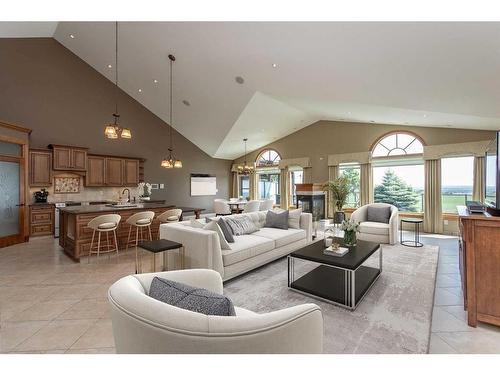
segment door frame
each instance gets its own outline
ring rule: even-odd
[[[23,242],[27,242],[29,238],[28,202],[28,168],[29,146],[28,140],[26,140],[15,137],[0,134],[0,141],[4,142],[17,144],[21,146],[21,156],[4,155],[0,155],[0,160],[3,161],[18,162],[20,170],[20,184],[19,188],[20,192],[19,202],[20,206],[19,211],[19,234],[7,236],[0,238],[0,248]],[[4,125],[1,122],[0,125]]]

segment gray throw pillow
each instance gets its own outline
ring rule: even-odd
[[[217,222],[224,235],[228,243],[233,243],[235,242],[232,231],[231,230],[223,218],[222,218],[217,221]]]
[[[234,316],[236,315],[233,303],[230,299],[225,296],[218,294],[202,288],[195,288],[185,284],[157,277],[154,277],[150,287],[149,296],[160,301],[183,309],[207,315],[228,316]]]
[[[281,229],[288,230],[288,226],[289,212],[288,210],[281,212],[274,212],[270,210],[270,211],[267,212],[266,217],[266,221],[264,227],[275,228]]]
[[[368,206],[367,211],[367,221],[372,222],[389,223],[389,221],[391,214],[391,207],[389,206]]]
[[[232,216],[228,216],[224,218],[225,223],[228,225],[234,235],[238,236],[241,235],[250,234],[255,232],[259,230],[259,229],[250,217],[245,215],[236,215]]]

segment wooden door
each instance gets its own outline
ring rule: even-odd
[[[28,149],[27,142],[19,139],[0,135],[0,247],[3,247],[26,241],[28,237],[28,233],[26,205],[26,193],[28,154]]]
[[[125,159],[124,160],[124,185],[129,186],[136,186],[139,182],[139,160]]]
[[[53,151],[53,169],[56,170],[67,170],[72,169],[71,154],[71,149],[69,148],[54,148]]]
[[[82,171],[87,169],[87,152],[84,150],[76,148],[71,150],[71,156],[72,168],[76,170],[82,170]]]
[[[35,187],[46,187],[52,185],[52,175],[51,171],[52,167],[52,154],[50,151],[34,150],[29,150],[29,180],[30,186]]]
[[[117,158],[105,158],[105,184],[108,186],[123,186],[123,159]]]
[[[105,158],[98,156],[88,156],[87,161],[87,172],[86,176],[85,181],[86,186],[105,186]]]

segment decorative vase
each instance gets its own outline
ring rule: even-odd
[[[333,219],[334,224],[338,224],[342,223],[345,219],[345,213],[342,211],[335,211]]]
[[[344,241],[345,245],[350,246],[356,246],[356,231],[344,231]]]

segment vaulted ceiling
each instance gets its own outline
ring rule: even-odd
[[[168,122],[168,54],[173,53],[177,59],[174,66],[174,112],[173,127],[213,157],[234,159],[243,153],[243,138],[248,137],[248,150],[253,150],[320,120],[324,120],[498,130],[500,126],[500,87],[497,83],[500,63],[500,23],[437,23],[253,22],[129,22],[120,24],[119,47],[119,84],[121,88],[162,119]],[[56,23],[0,23],[0,37],[52,36],[110,80],[114,80],[114,22],[60,22]],[[243,77],[243,84],[236,82],[236,77]]]

